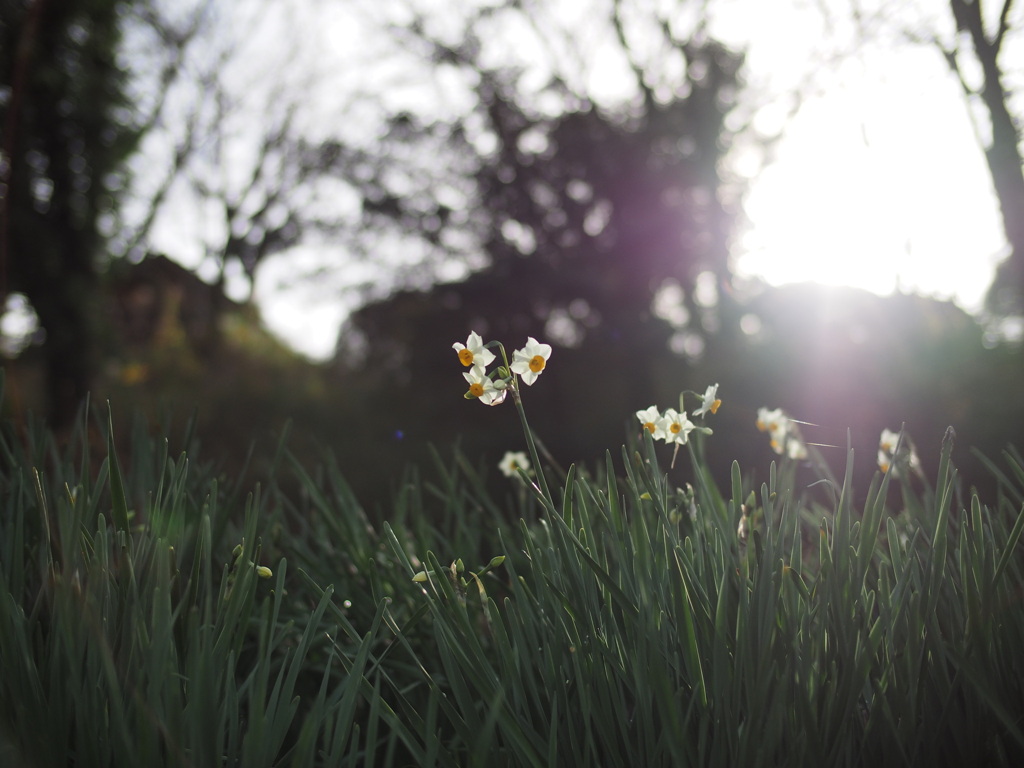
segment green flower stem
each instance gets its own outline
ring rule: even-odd
[[[549,489],[530,426],[529,426],[518,388],[515,384],[512,389],[512,394],[522,425],[531,459],[534,463],[541,490],[550,505],[554,508],[554,500]]]
[[[510,375],[509,389],[520,417],[531,460],[535,468],[541,491],[551,508],[555,509],[554,499],[549,489],[532,432],[528,422],[522,402],[518,382],[518,378],[511,370],[504,346],[498,342],[504,366]]]

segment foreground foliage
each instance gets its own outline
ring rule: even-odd
[[[948,433],[934,485],[894,468],[855,495],[850,451],[843,481],[830,480],[826,467],[784,457],[755,488],[734,463],[730,488],[715,488],[695,434],[686,488],[670,485],[650,435],[594,470],[514,476],[500,499],[486,491],[489,473],[461,456],[438,460],[426,477],[408,472],[386,521],[372,525],[329,455],[315,469],[292,459],[284,448],[261,488],[240,489],[188,452],[171,456],[168,437],[139,425],[132,445],[115,451],[108,416],[91,415],[62,448],[43,429],[0,433],[0,757],[12,765],[377,765],[550,766],[681,765],[1020,765],[1024,759],[1024,564],[1019,543],[1024,523],[1024,461],[1010,452],[993,468],[1001,491],[993,501],[962,494],[955,475],[953,435]]]

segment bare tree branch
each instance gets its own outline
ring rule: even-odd
[[[647,83],[644,68],[634,55],[635,48],[630,44],[626,34],[622,13],[622,0],[614,0],[612,18],[613,29],[620,44],[623,53],[626,57],[647,108],[652,108],[655,102],[653,91]]]
[[[1009,28],[1009,16],[1012,6],[1013,0],[1005,0],[1000,15],[998,30],[994,42],[995,48],[997,52],[1001,49],[1004,38]]]

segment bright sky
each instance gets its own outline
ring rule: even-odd
[[[979,308],[996,264],[1004,255],[1004,240],[987,171],[958,84],[950,77],[939,54],[928,48],[884,41],[823,70],[797,114],[786,121],[774,163],[751,176],[744,206],[749,224],[736,240],[737,273],[759,277],[774,285],[804,281],[855,286],[881,294],[902,290],[953,299],[970,311]],[[723,39],[748,46],[747,65],[753,87],[769,94],[783,91],[807,74],[809,64],[852,49],[852,30],[822,16],[820,2],[765,3],[761,0],[713,0],[711,30]],[[316,359],[332,354],[336,328],[346,311],[336,303],[302,302],[300,310],[286,294],[264,294],[262,305],[267,323],[297,348]],[[929,9],[940,14],[931,23],[942,33],[944,2]],[[777,119],[778,110],[768,106],[758,119],[767,123]]]
[[[978,308],[1005,246],[987,170],[961,93],[936,50],[895,39],[892,32],[872,27],[870,45],[860,45],[850,21],[849,0],[709,0],[711,33],[728,44],[746,48],[747,97],[762,100],[754,125],[770,130],[783,128],[774,161],[765,168],[749,166],[741,150],[734,158],[734,167],[749,179],[743,207],[749,224],[735,239],[736,272],[760,277],[773,284],[811,280],[859,287],[882,294],[902,289],[953,299],[970,311]],[[332,356],[338,329],[351,307],[340,299],[336,280],[311,282],[293,279],[335,258],[305,247],[268,260],[257,274],[256,297],[268,327],[299,351],[317,360]],[[858,8],[884,7],[887,17],[916,32],[932,31],[948,39],[953,32],[945,0],[859,0]],[[386,44],[360,36],[347,5],[311,5],[309,14],[342,13],[334,22],[322,17],[318,33],[330,29],[331,48],[365,59],[371,46]],[[158,247],[189,266],[198,267],[204,251],[201,217],[172,216]],[[587,74],[593,86],[615,89],[614,57],[595,56]],[[392,101],[416,86],[404,72],[391,74],[385,93]],[[331,67],[328,83],[365,79],[358,63]],[[795,90],[806,96],[798,112],[789,118],[778,105],[779,96]],[[1014,28],[1024,30],[1024,3],[1014,7]],[[581,35],[592,30],[585,16],[569,24]],[[15,310],[2,319],[6,331],[17,326],[20,315]],[[346,268],[347,279],[368,279],[359,265]],[[565,0],[563,12],[584,13],[574,0]],[[1019,45],[1024,32],[1007,44]],[[441,88],[435,76],[425,81]],[[383,63],[394,57],[370,57]]]
[[[738,271],[760,275],[773,284],[805,280],[851,285],[884,295],[898,289],[952,298],[968,309],[977,309],[992,278],[992,269],[1004,254],[998,211],[981,151],[975,141],[964,108],[941,82],[921,83],[903,76],[885,85],[853,82],[845,95],[827,97],[807,106],[789,126],[776,163],[756,178],[744,207],[752,223],[739,243]]]
[[[924,80],[909,67],[881,82],[866,74],[851,77],[843,89],[808,102],[787,126],[775,161],[753,179],[743,208],[750,223],[738,239],[736,269],[741,275],[758,276],[775,285],[805,281],[859,287],[882,295],[898,290],[954,299],[967,310],[978,310],[991,280],[995,264],[1004,256],[1004,238],[983,156],[977,145],[956,84],[934,75]],[[347,311],[336,302],[310,302],[283,294],[277,297],[265,294],[262,306],[267,323],[297,349],[318,360],[332,355],[336,328]],[[268,264],[268,279],[277,270]]]
[[[935,49],[904,44],[887,49],[878,46],[848,60],[826,75],[824,93],[809,99],[786,127],[775,163],[754,178],[744,208],[751,223],[738,242],[737,270],[779,284],[809,280],[836,285],[851,285],[882,294],[900,290],[953,299],[967,310],[979,309],[997,263],[1005,256],[1005,241],[987,169],[960,89]],[[751,69],[777,55],[788,64],[779,39],[766,30],[752,37]]]

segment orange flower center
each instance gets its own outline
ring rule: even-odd
[[[538,373],[544,369],[546,362],[544,358],[539,355],[534,355],[529,362],[529,367],[532,372]]]
[[[460,361],[464,366],[468,367],[472,365],[474,360],[474,355],[472,351],[467,348],[464,348],[458,351],[458,356]]]
[[[709,409],[712,414],[716,414],[718,409],[721,404],[721,399],[716,399],[712,404]]]
[[[656,425],[652,422],[646,422],[643,427],[653,434],[656,430]]]
[[[670,427],[670,431],[674,434],[678,434],[682,429],[681,424],[677,422],[673,422]]]
[[[472,396],[477,398],[481,397],[484,393],[484,386],[478,382],[473,382],[469,388],[469,392]]]

